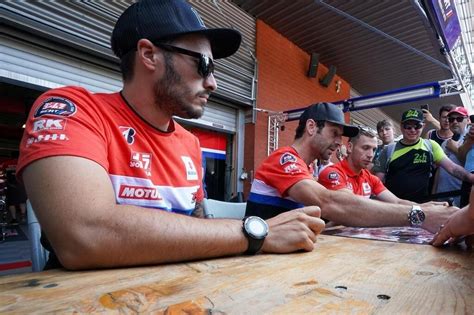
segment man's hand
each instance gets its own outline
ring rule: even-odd
[[[469,130],[467,134],[466,133],[466,138],[469,138],[474,141],[474,123],[473,125],[472,123],[468,125]]]
[[[471,235],[466,243],[468,246],[472,246],[472,236],[474,236],[474,220],[470,216],[468,206],[454,213],[440,229],[430,243],[435,246],[439,246],[443,245],[447,240],[449,244],[457,242],[461,236],[466,236]]]
[[[423,210],[426,216],[425,220],[422,226],[425,229],[435,234],[439,229],[439,227],[447,221],[452,214],[453,214],[460,209],[456,207],[448,207],[444,205],[429,205],[421,207]]]
[[[432,115],[430,111],[426,109],[422,109],[423,115],[425,121],[432,122],[436,121],[436,120]]]
[[[269,227],[269,233],[265,240],[262,250],[268,253],[287,253],[299,250],[312,251],[318,234],[323,230],[325,226],[324,221],[320,219],[321,212],[319,207],[315,206],[311,206],[295,210],[286,212],[267,220]]]
[[[446,148],[455,153],[457,153],[458,152],[459,142],[451,139],[448,139],[446,143]]]

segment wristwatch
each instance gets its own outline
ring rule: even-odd
[[[421,208],[421,207],[417,205],[413,205],[411,210],[409,211],[408,216],[408,222],[409,220],[411,226],[416,227],[420,227],[423,223],[425,219],[425,214]]]
[[[249,255],[254,255],[260,250],[263,245],[265,238],[268,234],[269,229],[268,225],[265,220],[259,217],[255,216],[250,216],[243,219],[243,231],[245,235],[248,240],[248,248],[244,254]]]

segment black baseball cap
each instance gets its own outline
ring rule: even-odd
[[[316,121],[325,121],[333,123],[339,125],[343,126],[343,136],[350,137],[356,136],[359,132],[359,127],[351,125],[345,123],[343,111],[334,104],[325,102],[321,102],[308,106],[300,117],[299,124],[301,126],[305,126],[308,119],[312,119]]]
[[[408,110],[404,112],[403,112],[402,116],[401,123],[403,123],[407,121],[412,121],[423,122],[424,120],[423,112],[420,109],[412,108]]]
[[[145,38],[152,41],[172,39],[181,35],[190,34],[200,34],[204,35],[209,39],[214,59],[225,58],[235,53],[239,48],[241,41],[241,35],[237,30],[226,28],[220,28],[208,29],[195,9],[184,0],[140,0],[127,8],[118,19],[113,30],[111,38],[111,46],[114,53],[117,57],[121,58],[127,53],[136,49],[137,43],[140,39]]]

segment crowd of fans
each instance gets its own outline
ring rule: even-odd
[[[348,139],[348,156],[334,165],[332,162],[315,176],[316,180],[327,188],[334,190],[347,190],[355,194],[392,203],[431,203],[435,201],[445,201],[457,207],[465,207],[449,220],[450,224],[459,227],[463,226],[464,232],[470,230],[469,235],[474,228],[472,224],[474,218],[473,211],[468,208],[472,183],[474,183],[474,130],[471,130],[471,123],[474,119],[474,115],[470,116],[464,107],[448,104],[440,107],[438,119],[434,118],[427,106],[421,109],[413,108],[403,112],[400,123],[401,139],[395,142],[393,122],[389,120],[378,121],[375,130],[366,126],[360,126],[361,131],[358,136]],[[450,237],[452,242],[461,232],[447,231],[443,224],[442,231],[437,234],[433,243],[439,246]],[[435,128],[424,130],[430,122]],[[461,224],[460,218],[467,220]]]
[[[360,126],[364,137],[374,138],[376,144],[371,157],[364,157],[372,160],[367,166],[363,167],[381,179],[385,186],[398,197],[412,201],[423,202],[432,200],[446,201],[453,205],[460,207],[467,205],[471,186],[471,175],[474,171],[474,150],[469,150],[474,143],[474,131],[470,131],[471,127],[470,117],[466,109],[452,104],[448,104],[440,107],[438,119],[434,118],[428,108],[420,109],[413,108],[403,113],[400,123],[401,136],[399,141],[395,141],[394,121],[386,119],[378,122],[373,130],[370,126]],[[332,159],[322,160],[316,159],[311,165],[315,179],[325,184],[330,178],[321,178],[321,174],[328,166],[334,170],[334,162],[342,162],[343,158],[335,155]],[[353,139],[349,139],[349,143],[353,148],[360,135]],[[343,157],[350,161],[352,156],[347,154]],[[426,130],[429,123],[436,128]],[[331,172],[326,170],[325,175]]]

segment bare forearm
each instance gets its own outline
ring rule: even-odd
[[[470,182],[471,180],[471,174],[468,172],[462,167],[456,164],[452,167],[452,169],[447,171],[453,176],[463,181]]]
[[[410,205],[410,206],[414,204],[412,201],[401,199],[399,198],[387,189],[377,195],[375,198],[380,201],[387,203],[403,205]]]
[[[379,226],[404,226],[408,224],[407,215],[410,208],[405,205],[392,204],[375,200],[371,200],[360,196],[352,195],[347,195],[336,191],[330,193],[327,199],[323,201],[323,205],[321,206],[323,218],[348,226],[372,227]]]
[[[331,191],[326,189],[319,184],[308,180],[304,180],[290,187],[287,194],[297,201],[306,205],[318,205],[321,209],[321,216],[331,221],[348,226],[374,227],[377,226],[405,226],[409,224],[408,217],[411,206],[398,204],[392,204],[370,199],[340,191]],[[426,217],[422,227],[432,232],[438,229],[456,209],[453,207],[449,208],[444,205],[424,205],[423,208]]]
[[[189,217],[160,210],[128,205],[116,205],[115,194],[107,174],[102,167],[86,159],[78,158],[56,157],[39,160],[31,164],[23,171],[23,178],[27,192],[39,220],[62,264],[68,269],[79,269],[150,264],[228,255],[244,252],[248,244],[242,232],[242,222],[227,220],[208,220]],[[83,174],[87,174],[86,182]]]
[[[318,205],[321,209],[321,217],[334,222],[348,226],[358,226],[362,227],[381,226],[403,226],[408,224],[407,215],[411,207],[403,205],[393,204],[369,199],[361,196],[357,196],[345,189],[337,191],[333,191],[326,189],[318,183],[307,180],[303,180],[293,186],[288,190],[288,194],[295,200],[306,205]]]
[[[408,200],[397,198],[397,204],[402,205],[406,205],[411,206],[417,203],[414,202],[409,200]]]
[[[245,252],[247,242],[241,230],[242,222],[233,220],[208,220],[194,218],[162,211],[130,206],[116,205],[112,211],[113,215],[105,217],[96,217],[90,220],[81,219],[75,222],[74,228],[69,231],[62,231],[60,235],[53,233],[51,240],[61,262],[69,269],[85,269],[101,267],[108,267],[153,264],[223,256]]]

